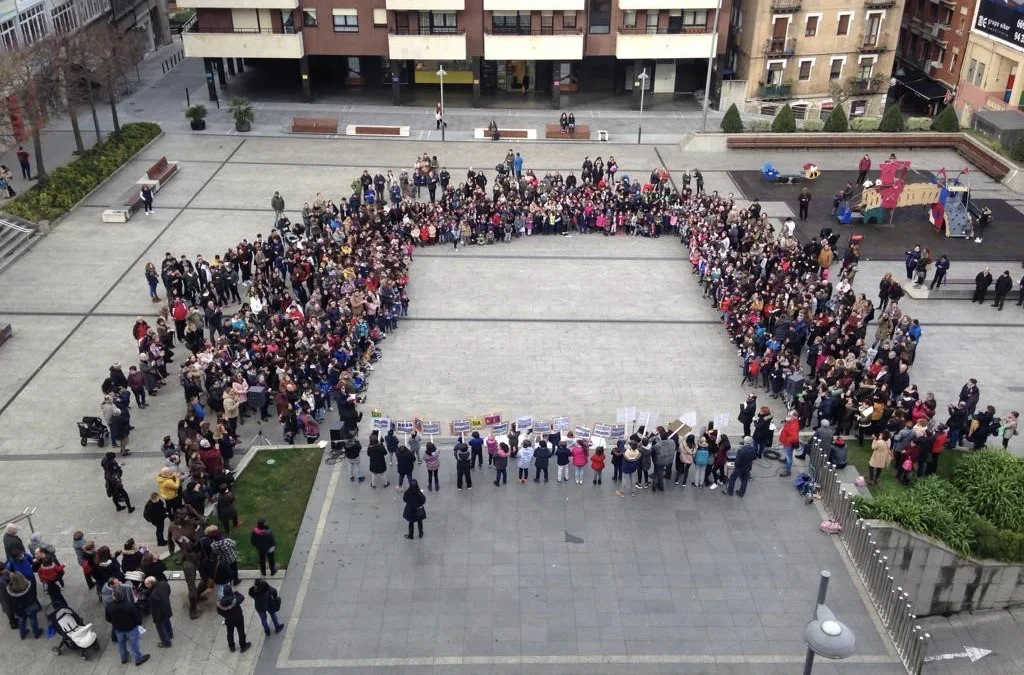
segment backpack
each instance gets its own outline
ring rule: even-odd
[[[699,448],[695,454],[694,459],[694,463],[698,465],[705,466],[709,463],[710,456],[709,451],[705,448]]]
[[[268,600],[268,610],[275,613],[281,610],[282,601],[280,595],[272,587],[270,593]]]
[[[309,437],[319,436],[320,432],[318,423],[311,414],[304,423],[304,434]]]

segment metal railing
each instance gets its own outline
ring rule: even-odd
[[[653,35],[680,34],[680,35],[691,34],[707,34],[713,32],[711,27],[700,25],[691,25],[687,26],[682,26],[678,28],[662,26],[634,26],[630,27],[624,26],[618,29],[619,34],[634,35],[642,35],[646,34]]]
[[[394,35],[405,36],[444,36],[465,35],[465,29],[456,27],[422,26],[415,28],[410,28],[405,26],[391,28],[389,32]]]
[[[888,48],[888,32],[882,33],[867,33],[862,35],[860,43],[859,50],[863,52],[875,52],[886,51]]]
[[[27,521],[31,533],[35,532],[32,522],[32,517],[36,511],[36,507],[26,507],[22,513],[2,521],[0,521],[0,529],[4,529],[8,524],[16,524],[23,520]]]
[[[882,554],[867,522],[861,518],[854,505],[852,496],[842,488],[837,469],[828,462],[827,453],[821,448],[818,439],[809,443],[810,457],[808,471],[819,486],[820,501],[830,518],[841,525],[839,536],[863,583],[882,623],[885,627],[905,668],[910,675],[920,675],[930,635],[916,622],[917,618],[912,609],[912,599],[896,582],[888,557]]]
[[[802,4],[801,0],[772,0],[771,5],[773,12],[779,13],[796,12],[800,10]]]
[[[300,34],[302,30],[291,26],[283,26],[280,28],[240,28],[236,27],[230,28],[204,27],[194,23],[186,29],[184,23],[182,33],[199,34],[230,34],[253,35],[283,35]]]
[[[7,228],[18,232],[24,234],[31,234],[32,230],[29,228],[10,221],[4,219],[0,219],[0,227]]]
[[[493,26],[484,30],[486,35],[499,36],[532,36],[571,35],[581,35],[583,32],[582,28],[569,28],[555,29],[552,27],[543,27],[535,28],[531,26],[513,26]]]
[[[791,94],[791,86],[784,84],[767,84],[759,86],[758,93],[758,98],[766,100],[777,100],[788,99]]]
[[[764,51],[765,55],[769,56],[782,55],[792,55],[795,50],[796,38],[779,38],[773,37],[766,40]]]

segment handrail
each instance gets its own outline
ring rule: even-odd
[[[35,532],[31,518],[36,513],[36,507],[27,507],[18,515],[0,522],[0,529],[6,528],[6,526],[13,523],[17,523],[23,520],[27,520],[31,533]]]
[[[708,34],[714,32],[713,28],[706,26],[684,26],[679,30],[671,30],[667,27],[654,27],[639,26],[635,27],[622,27],[618,29],[619,34],[636,35],[636,34],[663,35]]]
[[[0,218],[0,226],[4,227],[26,234],[32,234],[32,229],[23,226]]]
[[[391,35],[405,36],[440,36],[465,35],[466,31],[465,28],[429,27],[421,27],[417,29],[413,29],[406,27],[394,27],[388,30]]]

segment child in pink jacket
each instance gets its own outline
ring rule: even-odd
[[[588,459],[588,455],[584,440],[580,439],[571,448],[572,461],[575,471],[576,484],[583,485],[584,472]]]

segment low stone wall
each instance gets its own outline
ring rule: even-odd
[[[889,522],[872,520],[868,522],[880,550],[889,560],[889,565],[898,584],[914,599],[913,610],[917,616],[944,615],[967,611],[998,609],[1024,604],[1024,565],[965,558],[937,541],[923,535],[907,531]]]

